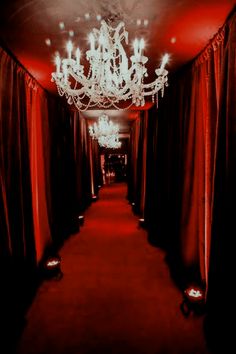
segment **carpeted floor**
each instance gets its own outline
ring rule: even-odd
[[[130,206],[125,198],[126,194],[126,184],[112,184],[102,188],[100,192],[100,199],[89,208],[85,215],[85,224],[78,233],[67,240],[60,253],[62,260],[62,268],[64,275],[60,281],[52,280],[45,281],[40,288],[27,316],[27,323],[18,346],[18,354],[144,354],[207,354],[202,327],[203,318],[191,316],[186,319],[180,311],[179,307],[182,297],[180,292],[175,286],[170,277],[167,265],[164,260],[164,253],[148,244],[146,232],[138,227],[137,218],[132,214]]]

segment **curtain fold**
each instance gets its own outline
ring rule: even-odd
[[[51,223],[51,231],[54,244],[60,246],[66,237],[70,235],[71,232],[75,232],[78,226],[77,219],[77,207],[78,203],[76,191],[76,167],[74,147],[73,141],[74,137],[74,114],[68,111],[67,107],[62,106],[61,101],[50,97],[48,100],[49,136],[50,136],[50,175]]]
[[[34,235],[34,223],[32,207],[31,173],[30,169],[29,144],[29,138],[27,132],[27,124],[26,95],[24,73],[22,69],[0,48],[0,266],[1,282],[0,305],[2,328],[7,332],[8,328],[14,330],[14,325],[23,312],[33,289],[36,266],[36,245]]]
[[[146,158],[147,136],[147,116],[146,111],[141,111],[140,116],[140,122],[138,127],[139,131],[138,135],[134,138],[138,138],[137,147],[137,162],[135,167],[136,171],[135,173],[136,177],[136,182],[134,198],[135,206],[134,210],[140,217],[144,217],[144,208],[145,188],[144,188],[146,177]]]
[[[137,175],[138,165],[137,167],[138,151],[139,138],[140,130],[140,117],[138,117],[132,124],[130,131],[129,151],[128,156],[128,166],[127,170],[128,184],[128,192],[127,197],[130,202],[131,203],[135,203],[137,188]]]
[[[49,158],[50,154],[49,149],[48,126],[45,126],[48,122],[47,101],[42,89],[36,85],[33,79],[27,77],[25,82],[26,92],[26,101],[27,119],[29,142],[29,150],[31,179],[32,202],[34,225],[34,233],[36,249],[36,258],[38,263],[42,258],[45,250],[51,243],[51,233],[49,219],[50,201],[48,197],[50,189],[49,182],[46,178],[49,166]],[[41,120],[43,116],[45,120]]]
[[[34,240],[31,185],[29,149],[29,142],[27,132],[26,92],[24,83],[24,73],[12,60],[4,51],[0,49],[0,144],[1,148],[0,155],[1,191],[1,208],[2,214],[0,218],[6,233],[2,233],[1,239],[7,248],[1,247],[10,258],[14,268],[17,272],[22,267],[29,265],[34,267],[36,261],[35,240]]]
[[[98,141],[96,140],[91,139],[91,137],[89,137],[89,138],[91,142],[91,148],[92,154],[91,159],[91,163],[93,167],[93,187],[94,195],[97,196],[99,191],[99,186],[103,185],[102,184],[102,174],[100,160],[100,153]]]
[[[148,112],[147,140],[147,151],[146,174],[145,199],[144,218],[148,227],[148,238],[151,243],[157,243],[156,236],[158,233],[157,229],[161,225],[157,218],[159,214],[158,209],[158,202],[160,199],[157,195],[158,178],[159,174],[157,172],[157,140],[158,124],[158,120],[156,116],[156,108],[151,108]]]
[[[78,196],[79,200],[80,212],[83,213],[87,207],[91,204],[92,193],[91,188],[91,173],[89,155],[89,148],[88,141],[87,126],[85,118],[83,116],[76,112],[78,119],[77,141],[78,141],[76,149],[78,154],[77,167],[77,184]]]
[[[129,144],[128,165],[128,198],[131,203],[134,203],[133,207],[133,211],[143,219],[145,215],[146,189],[146,183],[147,177],[146,173],[147,167],[147,146],[148,136],[147,132],[148,122],[148,116],[147,111],[140,111],[140,115],[133,123],[131,127],[130,140]]]

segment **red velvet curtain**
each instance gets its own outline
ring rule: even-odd
[[[146,175],[146,185],[144,213],[144,217],[146,224],[148,228],[148,238],[150,243],[156,244],[160,245],[160,238],[159,236],[161,233],[160,227],[162,226],[159,217],[165,215],[165,213],[160,213],[161,210],[166,209],[163,201],[167,200],[165,198],[161,198],[160,193],[164,189],[158,189],[159,184],[163,186],[164,182],[159,179],[163,176],[158,173],[158,166],[162,164],[158,161],[158,157],[163,155],[158,155],[157,143],[160,143],[163,133],[157,140],[158,132],[158,128],[159,120],[157,119],[157,115],[156,108],[152,107],[148,112],[147,137],[147,152]],[[159,208],[159,202],[162,201],[162,208]]]
[[[34,233],[36,253],[37,263],[42,259],[45,250],[51,243],[50,216],[50,198],[48,198],[50,190],[49,167],[49,159],[50,155],[49,146],[48,112],[47,107],[47,100],[44,92],[29,75],[25,74],[26,105],[28,137],[29,141],[29,155],[30,161],[31,183],[32,203],[34,226]]]
[[[37,259],[36,246],[34,235],[34,222],[32,193],[31,182],[31,171],[30,148],[29,138],[27,128],[28,123],[27,116],[25,78],[25,74],[21,68],[0,48],[0,263],[1,285],[0,299],[1,323],[3,338],[5,331],[12,329],[12,336],[14,336],[14,325],[24,310],[34,279]]]
[[[100,159],[100,151],[98,141],[96,140],[91,139],[91,137],[89,137],[90,141],[91,154],[91,158],[90,163],[92,167],[91,173],[92,179],[92,183],[91,187],[94,195],[97,196],[99,191],[99,186],[103,185],[102,184],[102,175]]]
[[[25,75],[22,69],[0,48],[0,146],[0,150],[1,202],[1,225],[4,231],[1,234],[0,242],[4,243],[0,247],[2,254],[1,258],[7,268],[8,261],[13,262],[13,266],[16,270],[28,263],[31,268],[36,262],[36,256],[32,207],[31,173],[30,168],[30,147],[28,133],[27,135],[28,128],[26,100]]]
[[[1,296],[3,300],[4,310],[9,321],[16,322],[12,317],[23,311],[36,284],[37,276],[37,265],[41,261],[47,250],[53,251],[74,229],[77,216],[78,199],[76,197],[76,169],[72,138],[73,130],[73,115],[62,104],[60,100],[48,96],[37,83],[6,51],[1,48],[0,53],[0,235],[0,258],[2,286]],[[16,293],[18,300],[14,299]]]
[[[148,122],[148,110],[147,112],[146,110],[142,112],[142,142],[143,142],[141,147],[142,165],[141,175],[140,192],[140,214],[141,218],[145,218],[145,212],[146,194],[147,174],[147,140],[148,136],[147,132]]]
[[[89,145],[88,141],[87,126],[85,118],[76,111],[74,114],[74,122],[75,126],[74,133],[75,138],[74,141],[74,151],[76,158],[76,171],[77,191],[78,199],[79,213],[83,213],[90,204],[92,199],[91,182],[91,175]]]
[[[84,212],[86,208],[90,205],[93,196],[98,194],[98,186],[102,184],[102,176],[100,164],[100,153],[98,144],[96,140],[91,140],[88,131],[88,126],[87,121],[77,110],[73,114],[73,135],[71,138],[73,142],[73,151],[75,164],[76,184],[77,213],[78,215]]]
[[[77,178],[76,171],[75,151],[74,144],[74,127],[75,125],[73,112],[68,111],[68,107],[62,105],[61,100],[49,97],[48,100],[48,110],[50,145],[50,163],[49,167],[50,179],[50,193],[49,197],[51,201],[51,232],[54,245],[59,247],[66,237],[72,233],[77,232],[79,227],[78,222],[78,208],[79,200],[76,191]]]
[[[223,225],[226,219],[224,210],[219,211],[220,205],[227,209],[226,200],[226,190],[232,202],[235,197],[234,176],[236,163],[235,154],[235,104],[236,100],[235,87],[236,72],[235,63],[235,10],[223,28],[219,32],[204,51],[191,63],[170,79],[170,84],[156,113],[153,109],[149,112],[148,129],[148,156],[146,212],[150,237],[155,243],[165,246],[173,275],[185,286],[191,282],[197,281],[213,289],[220,277],[222,270],[219,260],[225,261],[224,248],[220,249],[221,239],[223,235]],[[152,121],[156,118],[157,122]]]
[[[222,35],[222,39],[220,47],[221,54],[214,63],[214,68],[216,72],[219,67],[220,69],[215,81],[217,109],[217,130],[215,135],[216,145],[214,164],[214,182],[212,186],[212,198],[211,219],[212,225],[209,272],[208,291],[208,314],[209,328],[213,345],[216,352],[230,352],[235,340],[230,319],[234,321],[233,310],[235,301],[234,296],[231,297],[235,275],[234,253],[233,240],[236,230],[235,216],[236,184],[236,84],[236,7],[230,18],[220,34]]]
[[[136,187],[134,199],[135,205],[134,211],[141,217],[144,218],[145,195],[146,191],[146,166],[147,144],[147,122],[148,116],[146,111],[140,111],[140,119],[138,139],[137,161],[136,168]]]
[[[84,118],[78,112],[74,112],[74,122],[75,126],[74,133],[75,138],[74,141],[74,150],[76,158],[76,171],[77,191],[79,204],[79,213],[83,213],[87,206],[89,206],[91,202],[91,180],[89,160],[88,152],[87,129],[86,122]]]

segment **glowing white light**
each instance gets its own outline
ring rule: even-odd
[[[59,22],[59,27],[62,31],[65,27],[64,22]]]
[[[47,262],[47,266],[51,267],[59,264],[61,262],[54,260],[50,261]]]
[[[95,39],[92,33],[89,34],[90,49],[92,51],[94,51],[95,47]]]
[[[195,298],[199,297],[202,297],[202,293],[198,290],[191,289],[189,292],[189,295],[193,297],[197,297]]]
[[[144,21],[144,26],[147,27],[149,23],[149,22],[146,18]]]
[[[96,17],[97,21],[101,21],[101,17],[102,18],[100,14],[99,13]]]
[[[87,13],[84,15],[86,20],[89,20],[90,19],[90,15],[91,14]]]
[[[139,19],[138,18],[136,22],[139,27],[141,24],[141,20]]]
[[[68,41],[67,44],[68,59],[71,59],[73,47],[73,45],[72,41]]]
[[[69,31],[69,36],[72,37],[74,36],[74,31],[72,30]]]
[[[47,46],[51,46],[51,41],[48,37],[46,40],[45,38],[45,42]]]
[[[60,70],[61,60],[59,55],[58,54],[55,58],[56,70],[58,75],[60,72]]]
[[[67,85],[68,81],[68,71],[67,66],[63,65],[63,70],[64,80],[64,84]]]
[[[81,53],[79,48],[77,48],[76,51],[76,61],[77,65],[80,65],[80,61]]]
[[[142,38],[139,43],[139,47],[141,51],[142,50],[145,48],[145,42],[143,38]]]
[[[136,38],[133,43],[134,53],[135,57],[137,57],[138,56],[139,42],[137,38]]]
[[[162,61],[160,69],[163,70],[166,64],[168,63],[169,59],[169,54],[165,54],[162,58]]]

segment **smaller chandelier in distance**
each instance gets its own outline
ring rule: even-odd
[[[89,126],[89,132],[90,136],[94,139],[97,139],[100,146],[108,148],[117,148],[121,147],[121,143],[119,140],[119,125],[115,124],[111,121],[109,121],[109,119],[107,115],[106,114],[102,114],[98,119],[98,123],[95,122],[94,124]]]
[[[153,101],[158,102],[158,93],[164,94],[164,87],[167,86],[167,76],[168,72],[165,68],[169,58],[168,54],[163,55],[161,66],[155,70],[156,77],[154,81],[150,83],[145,83],[144,78],[148,76],[146,65],[148,59],[144,54],[145,43],[143,39],[135,39],[133,43],[134,52],[129,61],[124,47],[122,43],[128,44],[128,33],[123,22],[119,23],[116,28],[111,27],[103,19],[99,30],[94,28],[89,35],[90,49],[85,53],[89,68],[86,75],[84,67],[81,63],[81,52],[78,47],[73,53],[73,44],[70,40],[67,44],[67,58],[61,58],[58,54],[55,59],[56,65],[56,71],[52,73],[52,80],[57,86],[58,92],[60,96],[65,95],[68,104],[73,104],[81,111],[96,107],[107,109],[111,107],[118,109],[125,109],[117,105],[123,101],[128,101],[126,109],[132,105],[141,106],[145,106],[145,96],[151,96]]]
[[[99,145],[102,147],[113,149],[116,149],[121,147],[121,142],[119,140],[119,136],[117,135],[113,135],[109,136],[110,135],[106,136],[101,136],[98,140]]]

